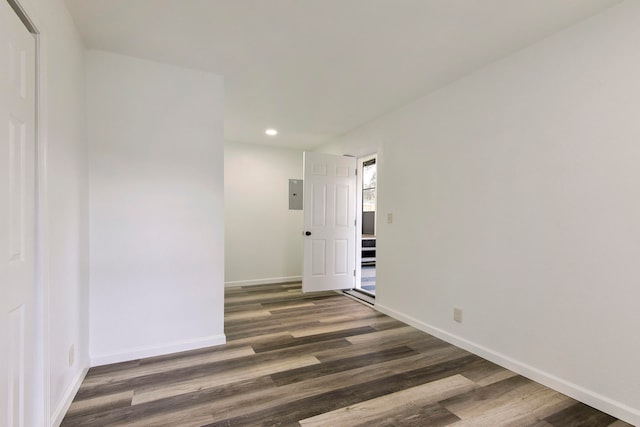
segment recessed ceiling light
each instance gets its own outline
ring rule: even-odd
[[[266,134],[270,136],[274,136],[277,135],[278,131],[275,129],[267,129],[265,132]]]

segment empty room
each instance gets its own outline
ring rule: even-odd
[[[640,426],[640,310],[640,192],[635,187],[640,180],[640,1],[627,0],[0,0],[0,42],[4,47],[0,69],[0,110],[5,121],[0,147],[0,239],[3,257],[0,272],[0,426],[6,426],[559,426]]]

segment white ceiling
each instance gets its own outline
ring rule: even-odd
[[[225,76],[225,136],[226,140],[303,148],[311,148],[409,102],[458,78],[619,2],[615,0],[66,0],[87,47],[115,52],[213,72]],[[280,135],[268,138],[263,132],[268,127],[278,128]]]

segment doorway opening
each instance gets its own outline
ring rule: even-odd
[[[358,248],[357,258],[356,285],[355,289],[372,297],[376,296],[376,252],[377,242],[376,238],[377,206],[377,156],[374,154],[358,159],[357,185],[358,193],[358,214],[360,226],[358,230],[357,242]]]

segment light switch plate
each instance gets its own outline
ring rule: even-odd
[[[463,313],[462,309],[458,307],[454,307],[453,311],[453,315],[454,321],[459,322],[457,323],[462,323],[462,319]]]

